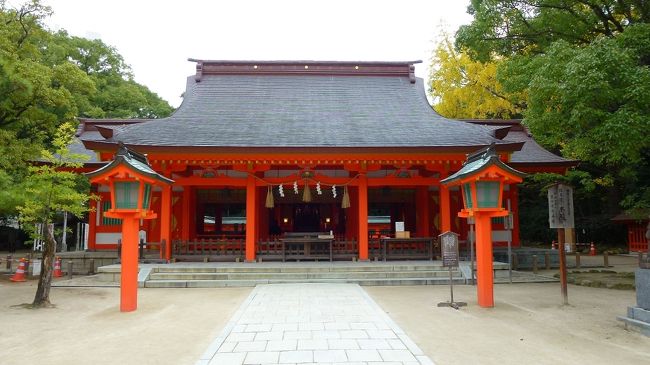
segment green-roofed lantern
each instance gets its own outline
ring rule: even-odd
[[[85,174],[90,178],[90,183],[108,185],[110,189],[111,208],[104,212],[104,217],[120,219],[122,227],[121,240],[122,248],[121,253],[120,310],[124,312],[134,311],[137,307],[138,243],[138,233],[142,219],[151,219],[156,218],[156,214],[150,209],[151,195],[154,185],[162,186],[171,184],[173,181],[155,172],[150,166],[145,155],[135,152],[120,144],[119,149],[113,161],[98,170]]]

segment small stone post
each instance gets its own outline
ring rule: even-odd
[[[546,270],[550,270],[551,266],[550,258],[550,254],[549,252],[545,252],[544,263],[545,261],[545,268]]]
[[[68,279],[72,279],[73,275],[73,261],[71,260],[70,259],[67,263],[67,275]]]
[[[603,254],[604,267],[607,268],[609,267],[608,258],[608,252],[605,251]]]
[[[532,265],[533,273],[536,274],[538,273],[538,264],[537,255],[533,255],[532,258]]]
[[[12,255],[7,255],[6,269],[10,272],[11,271],[12,263]]]
[[[580,252],[576,252],[575,255],[575,264],[577,269],[580,269],[581,265],[580,256]]]
[[[89,268],[88,275],[94,275],[95,271],[95,262],[93,258],[89,259]]]

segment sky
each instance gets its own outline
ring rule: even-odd
[[[175,107],[180,104],[186,77],[195,73],[195,64],[186,59],[239,60],[401,61],[422,60],[422,64],[416,65],[416,76],[426,78],[432,52],[443,29],[452,34],[460,25],[470,23],[471,17],[465,12],[470,0],[330,0],[326,1],[298,0],[239,0],[183,0],[177,1],[157,0],[43,0],[55,13],[45,23],[51,30],[64,29],[73,35],[89,38],[98,38],[117,49],[131,67],[137,82],[145,85]]]

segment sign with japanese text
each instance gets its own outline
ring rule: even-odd
[[[443,264],[443,267],[459,267],[459,258],[458,235],[453,232],[448,231],[440,235],[441,248],[441,252]]]
[[[557,184],[550,187],[548,190],[549,220],[549,224],[550,228],[575,228],[574,219],[573,194],[573,187],[561,184]]]

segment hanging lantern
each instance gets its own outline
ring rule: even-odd
[[[341,207],[344,209],[350,208],[350,199],[347,186],[345,186],[343,195]]]
[[[265,205],[266,208],[273,208],[274,206],[274,199],[272,189],[270,185],[268,188]]]
[[[303,199],[302,197],[303,202],[311,202],[312,200],[312,198],[310,190],[307,179],[305,179],[305,185],[303,195]]]

